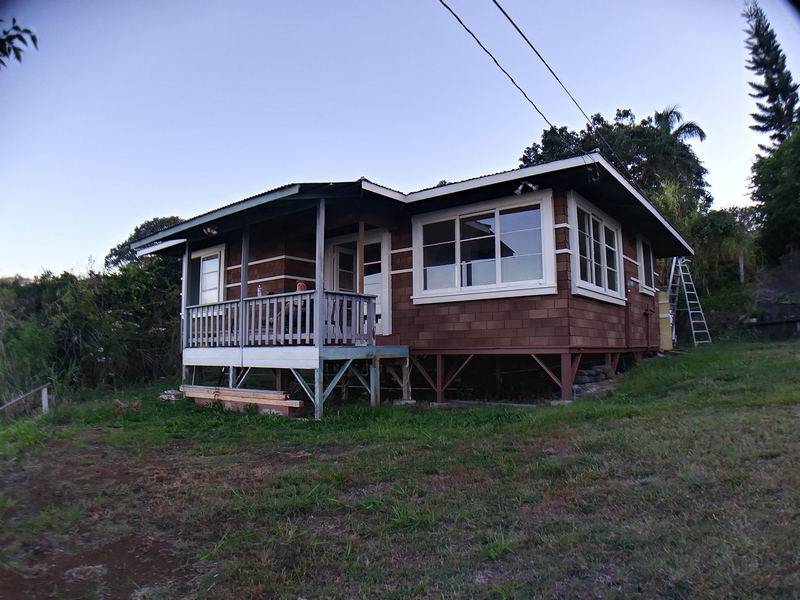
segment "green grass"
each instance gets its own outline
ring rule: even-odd
[[[160,548],[156,563],[146,563],[146,550],[93,586],[130,595],[136,588],[163,598],[320,598],[791,597],[800,594],[800,469],[800,344],[729,344],[708,346],[683,356],[644,362],[620,379],[617,391],[607,399],[577,401],[565,407],[493,408],[348,407],[319,423],[198,408],[188,402],[162,403],[156,394],[171,383],[61,405],[50,414],[1,425],[0,510],[0,592],[3,572],[28,575],[27,582],[53,581],[41,566],[55,558],[80,564],[100,549],[123,540],[127,546]],[[115,400],[142,405],[138,412],[117,410]]]

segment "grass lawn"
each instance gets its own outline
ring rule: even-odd
[[[350,407],[319,422],[200,409],[188,402],[162,403],[156,395],[170,383],[62,404],[51,413],[0,425],[0,598],[458,598],[799,597],[800,585],[800,343],[737,343],[701,348],[686,355],[645,362],[621,378],[613,396],[554,407],[518,408]]]

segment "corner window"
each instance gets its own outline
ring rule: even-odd
[[[654,267],[652,247],[649,241],[641,236],[637,236],[637,243],[639,270],[640,291],[652,295],[655,291]]]
[[[573,260],[573,293],[593,297],[618,303],[624,302],[621,254],[621,229],[618,223],[594,207],[573,191],[570,200],[571,221],[578,226],[571,228],[571,247],[578,250],[572,252]]]
[[[415,303],[449,300],[464,300],[488,297],[525,295],[535,293],[553,293],[555,289],[552,213],[550,197],[544,193],[538,193],[521,202],[521,198],[508,199],[415,217],[414,228]]]
[[[189,305],[199,305],[213,304],[224,300],[224,245],[221,245],[193,252],[191,256],[190,270]]]

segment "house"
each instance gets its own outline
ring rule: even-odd
[[[576,373],[582,365],[599,364],[616,371],[621,357],[635,360],[658,350],[660,333],[654,258],[692,254],[692,248],[659,212],[598,153],[495,174],[405,194],[367,181],[289,184],[196,217],[136,242],[140,254],[163,254],[183,257],[183,359],[185,384],[190,387],[199,368],[214,367],[225,371],[227,386],[211,389],[186,388],[197,398],[259,399],[259,392],[241,387],[253,369],[272,369],[276,374],[276,386],[284,389],[292,373],[314,403],[316,418],[322,417],[324,401],[344,378],[355,378],[369,390],[373,405],[379,402],[381,377],[400,386],[404,398],[411,398],[411,373],[441,400],[473,360],[514,356],[559,386],[563,399],[571,398]],[[298,403],[274,394],[261,399],[273,409],[287,412]]]

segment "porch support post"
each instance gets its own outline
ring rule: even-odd
[[[244,302],[248,294],[248,285],[249,271],[248,273],[249,259],[250,227],[249,224],[245,224],[242,235],[241,262],[241,267],[240,271],[241,275],[239,311],[240,313],[240,347],[245,347],[247,340],[249,327],[250,327],[245,309]]]
[[[436,354],[436,390],[437,403],[441,403],[444,402],[444,395],[445,389],[444,356],[441,354]]]
[[[410,379],[411,369],[410,360],[406,359],[403,364],[402,369],[402,396],[404,400],[411,400],[412,394]]]
[[[318,367],[314,369],[314,391],[315,419],[317,420],[321,420],[323,416],[324,390],[323,388],[324,382],[323,374],[324,360],[320,358]]]
[[[184,254],[182,264],[181,302],[182,335],[181,338],[181,351],[187,346],[189,338],[190,325],[186,309],[188,300],[189,280],[189,265],[190,261],[189,242],[184,243]],[[186,383],[186,375],[184,371],[184,375],[182,383]]]
[[[228,371],[228,388],[236,388],[236,367],[232,366],[229,366]]]
[[[380,405],[380,359],[376,357],[370,363],[369,368],[370,398],[371,406],[376,407]]]
[[[562,400],[568,400],[572,399],[572,389],[577,369],[580,363],[581,354],[577,354],[574,359],[569,352],[561,354],[561,382]]]
[[[360,220],[358,224],[357,255],[357,290],[359,294],[364,294],[364,237],[365,233],[364,226],[364,222]]]
[[[323,345],[324,339],[323,331],[324,319],[324,309],[323,305],[324,299],[324,246],[325,224],[325,198],[320,198],[317,206],[316,229],[315,279],[314,324],[314,345],[319,348]],[[319,419],[321,416],[321,403],[319,409]],[[322,366],[322,362],[320,362],[320,370]]]

